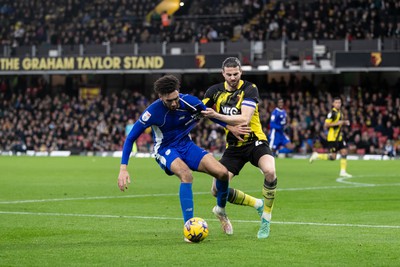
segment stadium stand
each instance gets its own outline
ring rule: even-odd
[[[354,1],[320,0],[295,1],[241,0],[196,0],[187,2],[187,6],[173,15],[170,26],[162,25],[160,15],[153,12],[157,1],[135,0],[117,0],[19,1],[3,0],[0,5],[0,55],[5,56],[46,56],[55,51],[63,55],[81,55],[189,53],[225,53],[241,51],[245,58],[250,58],[255,43],[257,48],[255,57],[259,59],[309,58],[313,56],[313,44],[325,46],[327,55],[335,51],[400,50],[400,2],[395,0],[375,1],[360,0]],[[0,77],[0,150],[22,151],[31,150],[39,151],[70,150],[76,153],[91,151],[105,151],[120,150],[124,139],[124,127],[128,117],[136,119],[149,100],[137,92],[125,91],[119,92],[123,97],[118,97],[114,94],[100,95],[94,99],[83,99],[74,94],[61,90],[56,94],[39,76],[35,86],[28,87],[23,77]],[[351,129],[345,129],[352,153],[362,154],[367,153],[378,154],[383,153],[387,140],[391,140],[400,153],[400,97],[398,93],[399,81],[383,94],[364,85],[352,89],[344,96],[346,114],[353,123]],[[273,102],[279,94],[286,98],[286,107],[289,111],[290,122],[287,131],[296,146],[296,152],[305,153],[322,149],[324,133],[321,122],[329,109],[327,104],[337,88],[324,89],[322,83],[315,86],[306,77],[302,80],[277,81],[273,79],[263,87],[269,88],[269,92],[261,92],[263,99],[261,106],[262,122],[267,132],[269,116],[274,106]],[[213,124],[203,123],[192,136],[202,146],[217,153],[223,150],[222,130]],[[140,151],[147,152],[151,147],[147,136],[139,147]]]
[[[172,42],[199,40],[202,35],[206,36],[208,42],[227,40],[235,41],[240,39],[255,40],[275,40],[279,39],[296,40],[337,40],[346,39],[350,41],[364,39],[371,40],[368,47],[375,47],[376,43],[372,41],[378,39],[387,39],[387,46],[393,48],[392,40],[400,37],[400,5],[397,0],[375,1],[262,1],[214,1],[200,0],[186,2],[190,7],[184,12],[177,12],[169,27],[162,27],[160,15],[149,17],[157,2],[140,0],[120,1],[93,0],[85,1],[48,1],[44,3],[37,1],[18,1],[4,0],[0,6],[0,19],[2,26],[0,32],[0,43],[16,47],[46,44],[55,45],[66,45],[114,43],[153,42],[165,41]],[[362,46],[366,44],[354,44]]]

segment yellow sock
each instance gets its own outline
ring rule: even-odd
[[[347,166],[347,159],[345,158],[341,158],[340,161],[340,167],[341,171],[342,171],[346,172]]]
[[[328,154],[324,153],[320,154],[318,154],[318,159],[323,160],[328,160],[329,158]]]
[[[257,199],[250,195],[246,194],[243,192],[237,189],[230,188],[228,200],[230,203],[238,205],[249,206],[255,207]]]
[[[271,220],[271,217],[273,206],[276,193],[276,183],[275,185],[271,187],[267,187],[264,182],[263,192],[264,200],[264,212],[263,217],[269,221]]]

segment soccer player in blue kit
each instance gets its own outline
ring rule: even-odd
[[[282,98],[279,98],[277,102],[277,107],[273,111],[271,115],[270,126],[270,133],[269,137],[270,147],[273,152],[277,153],[290,153],[293,151],[294,147],[289,138],[285,133],[284,130],[286,124],[287,114],[284,108],[284,102]]]
[[[197,98],[193,96],[179,93],[180,83],[178,79],[172,75],[167,75],[158,79],[154,84],[154,90],[160,98],[147,107],[133,127],[124,143],[122,157],[118,179],[118,185],[121,191],[125,190],[131,181],[127,168],[128,163],[133,144],[143,131],[148,127],[152,127],[153,138],[154,142],[154,151],[156,160],[162,169],[169,175],[175,174],[181,181],[179,192],[180,201],[184,223],[194,216],[194,208],[192,186],[193,179],[192,170],[206,173],[216,178],[218,191],[217,200],[217,204],[214,209],[223,217],[229,220],[226,215],[225,210],[228,192],[229,178],[227,169],[218,161],[214,158],[212,154],[197,146],[190,138],[190,131],[194,128],[201,117],[201,110],[205,110],[206,106]],[[216,122],[225,127],[225,123],[212,119]]]

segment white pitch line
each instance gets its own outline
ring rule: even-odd
[[[25,200],[5,201],[0,201],[0,204],[14,204],[27,203],[48,202],[68,201],[83,200],[94,200],[109,199],[130,198],[152,197],[169,196],[176,196],[179,194],[145,194],[141,195],[133,195],[113,196],[104,196],[86,197],[66,198],[43,199],[29,200]]]
[[[338,177],[336,180],[336,182],[344,184],[347,184],[357,186],[377,186],[382,184],[371,184],[359,182],[351,182],[346,180],[348,180],[356,178],[363,178],[376,177],[376,175],[356,175],[358,176],[346,177]],[[391,174],[393,175],[385,175],[385,177],[399,177],[399,175],[395,174],[396,175]],[[390,185],[399,185],[397,184],[387,184]]]
[[[107,215],[85,214],[59,213],[27,212],[5,211],[0,211],[0,214],[17,215],[23,215],[46,216],[73,217],[83,217],[108,218],[131,219],[140,219],[163,220],[182,220],[182,218],[166,217],[139,216],[117,215]],[[375,228],[396,229],[400,229],[400,225],[377,225],[355,224],[349,224],[327,223],[305,222],[292,222],[272,221],[271,224],[294,225],[305,225],[318,226],[341,227],[347,227],[370,228]],[[232,220],[233,222],[244,223],[260,223],[260,220]],[[207,221],[218,221],[220,220],[214,219],[207,219]]]
[[[0,201],[0,204],[15,204],[32,203],[55,202],[65,201],[88,200],[115,199],[130,198],[160,197],[178,196],[177,192],[173,194],[144,194],[134,195],[112,196],[101,196],[87,197],[65,198],[44,199],[22,200],[4,201]],[[277,191],[295,191],[318,190],[341,189],[347,189],[367,187],[377,187],[396,186],[400,186],[400,183],[386,184],[376,184],[372,185],[368,184],[364,184],[358,183],[360,184],[356,184],[349,186],[344,185],[342,186],[328,186],[314,187],[292,188],[278,188]],[[194,192],[193,195],[205,195],[210,194],[210,192]],[[243,190],[246,192],[260,192],[260,190]]]

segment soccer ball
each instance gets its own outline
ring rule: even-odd
[[[209,231],[207,223],[204,219],[198,217],[194,217],[188,220],[187,220],[184,226],[184,235],[189,241],[197,243],[203,241],[208,235]]]

